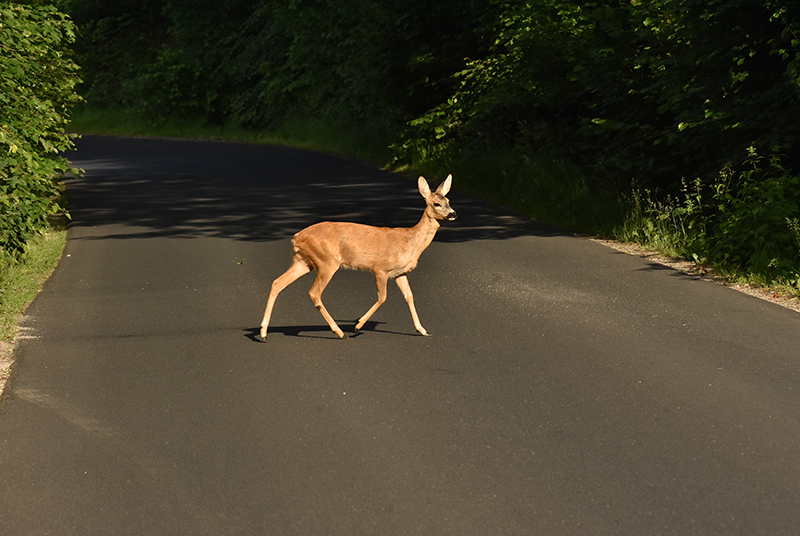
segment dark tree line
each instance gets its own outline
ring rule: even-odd
[[[486,55],[493,12],[489,0],[462,1],[442,0],[434,2],[355,0],[344,2],[330,0],[298,1],[274,0],[146,0],[107,2],[68,0],[61,4],[81,29],[82,38],[75,47],[85,82],[83,94],[92,106],[134,108],[153,115],[190,114],[212,122],[234,122],[261,129],[294,114],[320,115],[383,122],[394,129],[437,104],[456,88],[451,74],[465,67],[464,57]]]

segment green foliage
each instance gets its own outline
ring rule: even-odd
[[[594,169],[594,175],[603,180],[636,180],[656,186],[676,186],[685,175],[711,178],[726,162],[741,163],[745,148],[752,145],[764,151],[778,144],[788,149],[797,145],[800,134],[800,103],[798,99],[798,31],[800,27],[800,8],[795,2],[738,0],[726,1],[689,0],[582,2],[546,0],[528,4],[509,3],[495,24],[496,41],[489,55],[471,62],[467,69],[456,74],[461,87],[447,100],[412,123],[404,144],[408,161],[437,151],[451,143],[470,144],[485,138],[570,143],[577,158]],[[800,165],[799,158],[786,163],[793,167]]]
[[[431,107],[453,90],[450,74],[464,65],[464,55],[480,52],[484,46],[479,32],[491,18],[490,0],[444,0],[425,6],[413,0],[381,1],[287,0],[152,0],[97,3],[93,0],[61,0],[61,4],[80,26],[83,34],[76,47],[86,82],[82,92],[92,106],[134,108],[150,117],[191,116],[211,122],[236,122],[253,127],[273,126],[299,115],[381,124],[388,130]]]
[[[800,212],[800,177],[786,172],[777,156],[770,158],[766,170],[763,165],[765,158],[756,154],[755,150],[751,147],[748,162],[751,167],[735,176],[728,171],[722,173],[713,193],[714,209],[708,218],[713,240],[709,245],[708,255],[711,260],[721,265],[741,268],[747,273],[761,274],[773,279],[782,278],[795,282],[800,290],[800,250],[797,239],[796,217]]]
[[[158,58],[159,48],[167,39],[167,24],[162,12],[164,8],[164,0],[116,0],[112,2],[98,2],[83,0],[56,0],[55,4],[73,20],[80,30],[74,48],[76,59],[81,66],[83,83],[80,87],[80,93],[89,102],[98,107],[123,107],[141,110],[140,98],[147,97],[142,90],[138,80],[144,66]]]
[[[659,251],[669,255],[689,258],[698,263],[704,262],[707,245],[706,221],[702,211],[703,207],[702,181],[696,180],[691,185],[683,184],[681,193],[683,200],[670,195],[661,198],[651,190],[635,185],[626,200],[627,216],[623,224],[614,232],[621,241],[637,243],[647,248]]]
[[[75,28],[68,18],[51,7],[24,6],[3,1],[0,5],[0,123],[0,262],[12,260],[24,250],[27,241],[47,224],[47,216],[61,209],[58,180],[69,168],[68,161],[58,154],[72,148],[72,136],[65,133],[69,107],[80,100],[75,91],[78,67],[69,59],[67,45],[75,39]]]
[[[98,134],[124,136],[151,136],[231,140],[250,143],[265,143],[305,148],[312,150],[346,155],[381,165],[388,161],[391,154],[388,148],[390,138],[385,130],[360,123],[334,122],[320,118],[308,117],[294,117],[267,131],[255,131],[234,123],[220,124],[210,124],[197,118],[169,118],[157,121],[130,110],[101,109],[79,106],[72,112],[71,127],[80,132]]]

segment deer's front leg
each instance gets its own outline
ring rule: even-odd
[[[355,327],[355,331],[359,331],[380,306],[385,302],[387,294],[387,288],[388,276],[382,272],[375,273],[377,291],[378,293],[378,300],[358,321]]]
[[[429,336],[429,334],[421,324],[416,311],[414,303],[413,296],[407,277],[408,276],[403,275],[397,277],[395,280],[400,290],[408,304],[416,330],[423,336]]]

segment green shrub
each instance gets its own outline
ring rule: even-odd
[[[797,216],[800,211],[800,177],[787,173],[781,165],[777,155],[770,158],[767,166],[763,165],[766,158],[757,154],[754,149],[750,148],[749,162],[752,168],[735,175],[725,171],[720,175],[721,179],[714,187],[712,212],[709,218],[709,228],[712,240],[709,244],[708,257],[714,262],[721,265],[739,267],[746,272],[760,275],[769,279],[786,279],[792,282],[800,281],[800,250],[796,226]]]
[[[78,82],[77,65],[69,59],[67,46],[74,40],[74,27],[68,18],[52,7],[27,6],[3,1],[0,5],[0,121],[0,261],[16,258],[23,250],[29,238],[47,225],[47,216],[61,209],[58,180],[69,168],[69,162],[58,153],[73,148],[72,137],[64,131],[68,121],[68,109],[80,99],[73,89]]]
[[[779,154],[774,154],[769,158],[759,155],[753,147],[748,149],[747,168],[737,172],[727,165],[712,184],[705,185],[698,179],[690,187],[684,184],[682,200],[670,196],[660,199],[657,194],[648,190],[635,189],[629,201],[628,219],[617,231],[618,238],[700,262],[709,262],[729,275],[748,278],[760,284],[790,286],[796,294],[800,293],[800,177],[784,169]]]

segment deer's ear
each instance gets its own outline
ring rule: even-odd
[[[418,184],[419,190],[422,196],[426,198],[431,195],[431,191],[429,186],[427,182],[424,177],[420,176],[418,180]]]
[[[450,173],[446,179],[437,189],[437,193],[445,197],[450,190],[452,182],[452,176]]]

